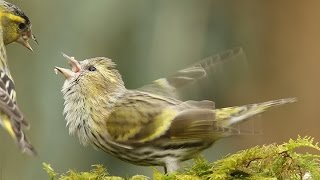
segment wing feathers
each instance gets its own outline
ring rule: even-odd
[[[152,82],[152,83],[139,88],[139,90],[143,91],[171,97],[178,98],[179,97],[176,91],[180,88],[184,87],[193,83],[207,76],[209,71],[214,71],[219,65],[224,63],[230,61],[236,60],[241,58],[244,59],[246,58],[245,54],[242,48],[237,47],[237,48],[232,49],[213,56],[208,57],[184,69],[178,71],[172,75],[166,78],[161,78]]]

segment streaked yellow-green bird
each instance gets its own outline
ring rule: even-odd
[[[210,147],[215,141],[223,137],[239,133],[238,129],[232,126],[242,122],[246,119],[262,112],[271,107],[293,102],[294,98],[283,99],[248,105],[215,109],[213,101],[185,101],[179,100],[176,91],[180,88],[206,76],[208,71],[223,61],[243,54],[243,50],[238,48],[219,55],[208,58],[185,69],[181,70],[169,77],[159,79],[150,84],[138,89],[130,90],[126,88],[120,74],[111,60],[104,57],[91,58],[79,62],[72,57],[66,56],[72,69],[56,67],[55,72],[61,72],[66,78],[62,90],[65,102],[64,112],[70,134],[76,134],[83,145],[89,144],[125,161],[139,165],[163,166],[166,172],[178,171],[180,162],[193,158],[203,150]]]
[[[16,101],[16,97],[15,86],[8,66],[8,62],[6,52],[5,45],[9,44],[13,42],[17,42],[21,44],[30,50],[32,49],[28,42],[29,38],[33,39],[37,42],[31,31],[31,24],[29,18],[16,6],[12,4],[5,1],[0,1],[0,68],[0,126],[4,128],[11,136],[17,143],[22,152],[32,155],[36,154],[34,147],[30,144],[23,130],[24,127],[29,127],[29,124],[24,117],[18,106]]]
[[[33,39],[36,43],[38,43],[35,37],[32,33],[31,26],[32,26],[30,20],[26,14],[19,8],[15,5],[5,1],[1,0],[0,1],[0,13],[1,25],[3,32],[3,41],[5,45],[12,43],[12,42],[16,42],[21,44],[30,50],[33,51],[28,41],[29,39]]]

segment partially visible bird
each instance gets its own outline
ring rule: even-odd
[[[64,55],[68,59],[72,70],[56,67],[55,71],[63,74],[66,78],[62,91],[65,102],[64,112],[70,134],[77,134],[82,145],[89,144],[125,161],[139,165],[147,165],[164,166],[166,172],[178,171],[180,162],[193,158],[203,150],[210,147],[217,139],[235,134],[239,134],[239,130],[233,126],[255,115],[259,114],[271,107],[293,102],[294,98],[283,99],[248,105],[216,109],[213,101],[181,101],[175,92],[181,87],[188,85],[206,76],[208,71],[214,69],[221,62],[244,53],[241,49],[237,48],[226,53],[208,58],[185,69],[181,70],[169,77],[159,79],[150,84],[138,89],[132,90],[126,89],[120,74],[111,60],[104,57],[91,58],[79,62],[72,57]]]
[[[24,127],[29,127],[29,123],[28,123],[19,109],[16,100],[16,95],[14,82],[9,69],[5,46],[13,42],[17,42],[21,44],[27,48],[32,51],[32,49],[28,41],[29,37],[37,42],[31,31],[31,24],[29,18],[23,13],[21,9],[14,5],[5,1],[0,1],[0,69],[0,126],[4,128],[17,143],[22,152],[32,155],[36,154],[34,147],[30,144],[23,130]]]
[[[31,37],[38,45],[38,42],[35,37],[32,33],[31,26],[32,26],[30,20],[26,14],[19,8],[15,5],[5,1],[1,0],[0,1],[0,17],[1,25],[3,32],[3,41],[5,45],[9,44],[13,42],[16,42],[21,44],[30,50],[33,51],[28,41]]]

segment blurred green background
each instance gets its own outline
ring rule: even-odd
[[[19,105],[31,124],[31,129],[26,133],[39,152],[39,156],[34,158],[21,154],[13,142],[4,131],[0,131],[0,180],[49,179],[42,169],[42,162],[50,163],[58,172],[65,172],[69,169],[89,170],[92,164],[104,164],[112,175],[128,176],[136,174],[152,175],[152,167],[141,167],[125,163],[91,147],[82,147],[75,136],[69,136],[62,113],[63,109],[63,100],[60,91],[64,79],[53,72],[54,66],[68,66],[66,61],[61,55],[62,51],[80,60],[97,56],[105,56],[115,60],[128,88],[136,88],[155,79],[168,75],[206,56],[237,46],[242,46],[247,55],[246,67],[242,64],[231,73],[227,65],[213,77],[214,81],[207,80],[199,90],[194,90],[193,99],[209,99],[215,101],[217,107],[239,105],[292,96],[299,97],[297,103],[274,109],[257,118],[263,133],[257,135],[232,137],[218,141],[213,147],[205,151],[207,159],[214,160],[232,152],[257,145],[276,142],[280,143],[298,135],[310,135],[320,141],[319,129],[320,119],[318,103],[320,98],[320,59],[320,22],[320,1],[265,1],[247,0],[239,1],[223,0],[219,1],[205,0],[165,0],[161,1],[145,0],[92,0],[88,1],[70,0],[17,0],[11,2],[22,8],[31,19],[33,31],[39,41],[40,46],[32,44],[35,52],[31,53],[17,44],[8,45],[7,50],[11,70],[15,80]]]

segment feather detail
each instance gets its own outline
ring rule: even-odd
[[[221,128],[222,127],[228,127],[241,122],[257,114],[259,114],[265,111],[269,108],[295,102],[297,98],[284,98],[286,99],[282,99],[264,102],[260,103],[241,106],[230,107],[218,109],[215,110],[216,118],[218,122],[219,120]]]
[[[8,67],[6,51],[3,39],[3,30],[1,25],[0,28],[0,124],[10,135],[17,143],[22,152],[24,152],[30,155],[35,155],[37,154],[35,150],[32,145],[28,141],[26,136],[23,131],[23,127],[29,127],[28,123],[17,105],[16,98],[15,86]]]
[[[165,78],[161,78],[154,81],[150,84],[144,86],[138,89],[142,91],[149,92],[161,95],[177,98],[179,97],[178,90],[208,76],[207,75],[209,71],[215,71],[218,67],[227,62],[242,59],[246,59],[246,56],[242,48],[236,47],[238,48],[231,49],[221,53],[205,58],[190,66],[184,69],[178,71],[170,76]]]

